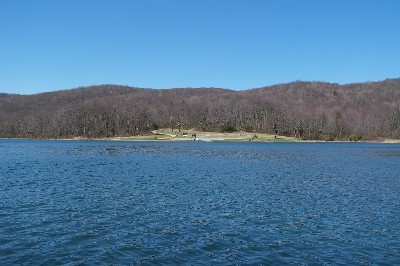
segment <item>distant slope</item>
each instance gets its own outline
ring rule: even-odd
[[[309,139],[332,140],[352,140],[386,138],[400,138],[400,79],[389,79],[382,81],[341,85],[321,82],[295,82],[242,91],[213,88],[187,88],[162,90],[134,88],[125,86],[111,85],[92,86],[60,91],[30,95],[0,94],[0,137],[33,138],[106,137],[145,134],[156,128],[167,127],[178,127],[212,131],[230,131],[241,130],[285,135]]]

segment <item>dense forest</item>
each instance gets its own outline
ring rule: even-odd
[[[305,139],[328,140],[367,140],[383,138],[400,138],[400,79],[389,79],[382,81],[341,85],[321,82],[295,82],[242,91],[213,88],[145,89],[113,85],[94,86],[30,95],[0,94],[0,138],[65,138],[82,137],[89,138],[138,135],[147,134],[157,128],[192,129],[207,131],[244,131],[285,135]]]

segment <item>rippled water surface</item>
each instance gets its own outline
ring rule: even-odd
[[[343,264],[352,265],[375,264],[400,265],[400,146],[395,144],[335,143],[254,143],[140,142],[55,141],[0,140],[0,260],[2,265],[29,264],[57,265],[62,264],[197,264],[212,265],[253,264]]]

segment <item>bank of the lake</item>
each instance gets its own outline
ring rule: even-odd
[[[263,133],[249,132],[239,131],[241,132],[206,132],[194,130],[181,130],[161,129],[152,131],[151,134],[145,135],[122,137],[116,137],[98,138],[97,140],[129,141],[194,141],[192,140],[210,142],[355,142],[348,140],[332,141],[312,140],[276,135]],[[368,141],[360,140],[356,142],[380,143],[400,143],[400,139],[389,139],[379,138],[375,140],[366,140]]]

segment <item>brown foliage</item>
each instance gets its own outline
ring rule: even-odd
[[[105,85],[31,95],[0,94],[0,137],[35,138],[63,138],[80,136],[89,138],[134,135],[147,133],[156,128],[169,127],[195,128],[199,130],[217,131],[222,130],[240,130],[280,134],[306,139],[319,139],[324,140],[343,139],[356,140],[383,137],[400,138],[400,79],[389,79],[385,81],[342,85],[317,82],[295,82],[256,89],[240,91],[212,88],[194,88],[159,90],[134,88],[125,86]]]

